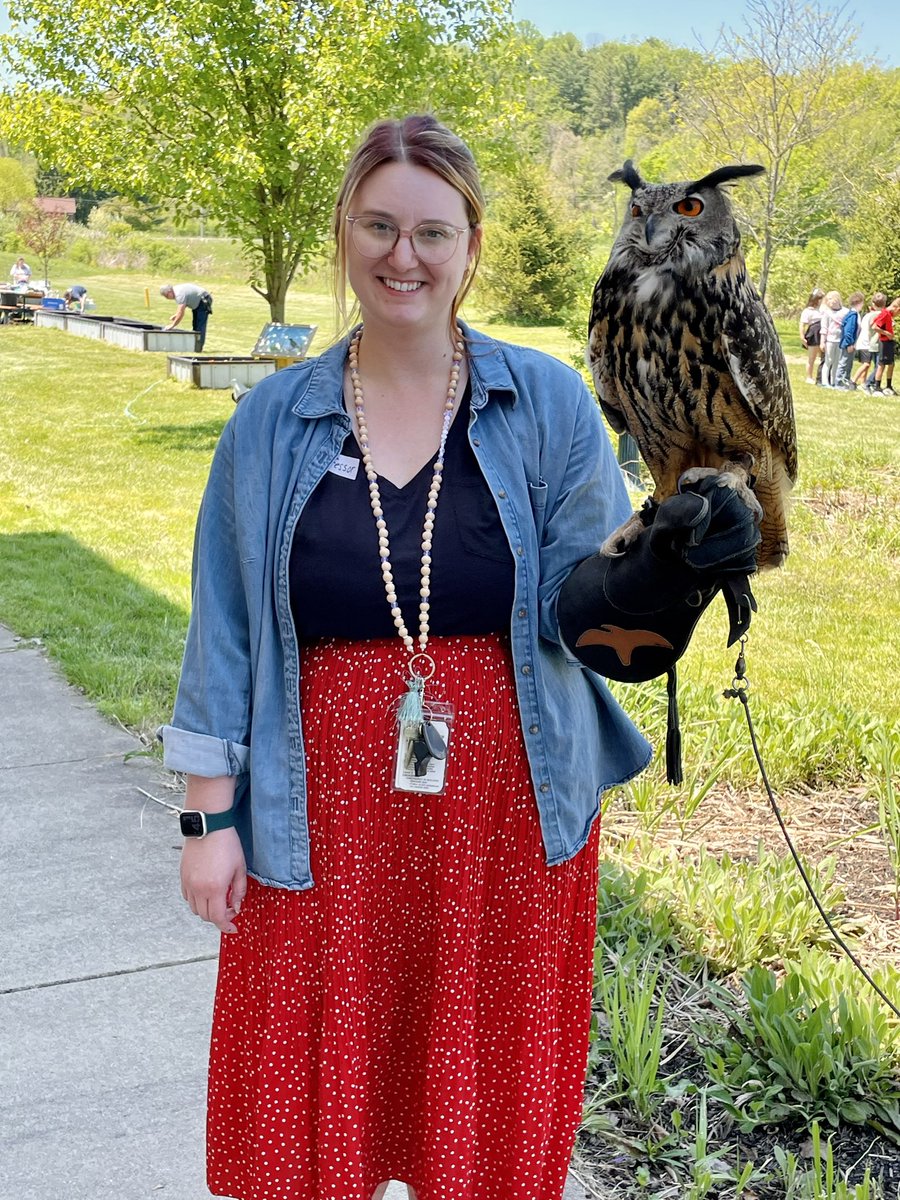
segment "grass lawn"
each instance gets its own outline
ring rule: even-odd
[[[11,326],[0,328],[0,618],[21,634],[41,637],[72,679],[116,718],[145,730],[169,711],[188,606],[192,525],[216,438],[233,407],[228,391],[198,390],[166,378],[164,355],[134,353],[56,331]],[[858,771],[864,729],[900,721],[900,697],[893,685],[894,630],[900,617],[900,439],[895,400],[811,389],[803,383],[800,363],[792,363],[802,465],[793,514],[793,551],[786,569],[758,580],[759,615],[754,619],[749,666],[758,702],[774,732],[776,774],[785,781]],[[725,618],[717,603],[704,620],[682,670],[684,698],[699,721],[730,719],[717,695],[730,680],[734,654],[724,648]],[[206,351],[248,352],[267,317],[266,304],[246,287],[210,281],[215,302]],[[122,272],[82,277],[102,311],[163,321],[172,310],[149,276]],[[320,286],[306,290],[301,283],[290,295],[288,319],[318,323],[314,352],[327,346],[334,329],[330,299]],[[576,350],[561,329],[484,325],[495,335],[536,345],[570,362]],[[654,686],[621,689],[627,704],[654,727],[662,711]],[[800,753],[780,753],[804,723],[816,731]],[[145,287],[151,289],[149,312],[144,306]]]

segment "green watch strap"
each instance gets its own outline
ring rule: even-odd
[[[232,808],[223,812],[205,813],[205,821],[207,833],[234,826],[235,822],[235,810]]]

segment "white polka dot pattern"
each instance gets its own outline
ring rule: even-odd
[[[455,704],[445,795],[433,797],[394,792],[390,786],[395,744],[392,708],[403,689],[404,652],[398,640],[312,643],[303,650],[301,701],[309,774],[309,822],[315,887],[302,893],[251,884],[235,934],[223,938],[211,1052],[208,1127],[208,1182],[214,1194],[244,1200],[370,1200],[379,1184],[390,1178],[407,1181],[421,1200],[560,1200],[581,1109],[589,1017],[599,826],[582,852],[561,866],[547,868],[518,715],[507,639],[496,636],[434,638],[428,645],[438,667],[429,696]]]

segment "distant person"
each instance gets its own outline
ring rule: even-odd
[[[31,269],[22,256],[19,256],[11,268],[9,273],[13,286],[27,286],[30,282],[32,273]]]
[[[67,308],[71,310],[77,309],[79,311],[84,312],[89,302],[89,298],[86,287],[83,285],[76,284],[66,291],[63,297]]]
[[[873,318],[872,326],[879,334],[878,359],[874,384],[871,390],[893,396],[892,379],[895,357],[895,341],[894,318],[900,310],[900,296],[885,307]]]
[[[872,323],[877,314],[886,306],[886,295],[878,291],[873,296],[869,306],[869,311],[861,317],[860,332],[857,341],[857,360],[859,368],[853,380],[857,387],[873,385],[876,371],[879,336],[877,329],[872,329]]]
[[[808,351],[806,383],[812,384],[816,383],[816,365],[821,353],[820,337],[821,329],[821,310],[824,299],[824,290],[815,287],[810,295],[806,306],[801,314],[799,329],[801,342]]]
[[[841,329],[844,318],[848,310],[844,307],[839,291],[833,290],[826,294],[822,311],[820,342],[823,353],[822,385],[829,388],[835,387],[837,380],[837,368],[840,356]]]
[[[848,299],[848,309],[844,317],[841,327],[840,350],[835,387],[842,389],[854,389],[855,385],[851,380],[851,372],[856,350],[856,344],[861,326],[861,312],[865,298],[862,292],[856,291]]]
[[[202,350],[205,343],[208,320],[212,311],[213,301],[209,292],[198,285],[190,283],[175,285],[163,285],[160,289],[160,295],[177,303],[178,307],[170,322],[162,328],[166,330],[174,329],[182,320],[188,308],[192,313],[192,330],[199,335],[198,350]]]

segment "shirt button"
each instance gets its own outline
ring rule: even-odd
[[[480,439],[476,438],[475,437],[471,443],[475,446],[480,446]]]
[[[530,675],[532,670],[530,664],[525,664],[522,668],[522,673],[525,675]]]
[[[549,784],[545,782],[540,785],[539,789],[541,793],[547,793],[550,789]]]
[[[539,731],[539,725],[534,724],[529,727],[529,732],[532,734],[537,734]]]
[[[500,490],[498,493],[498,497],[501,499],[505,499],[507,496],[507,494],[505,490]]]
[[[519,545],[520,546],[517,546],[516,552],[518,556],[522,556],[524,554],[524,550],[523,546]]]
[[[528,611],[524,608],[520,608],[517,613],[518,617],[522,618],[526,617]]]

